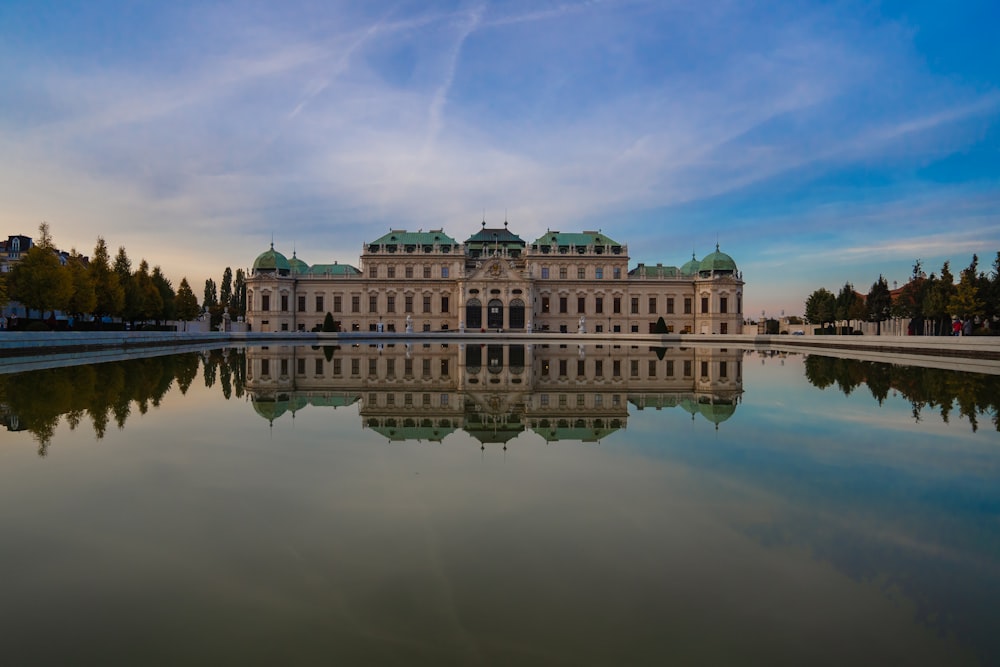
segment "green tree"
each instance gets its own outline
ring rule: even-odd
[[[243,269],[237,269],[235,276],[232,299],[230,305],[230,313],[233,318],[240,316],[244,316],[246,312],[246,278]]]
[[[892,306],[892,299],[887,282],[883,275],[880,275],[877,281],[873,283],[866,299],[869,321],[873,321],[877,323],[877,334],[881,334],[881,323],[890,317]]]
[[[857,302],[862,300],[855,290],[852,283],[846,282],[839,292],[836,298],[835,313],[835,319],[838,321],[845,321],[850,325],[855,318],[855,314],[859,312],[856,306]]]
[[[221,285],[219,291],[219,303],[225,307],[230,307],[233,295],[233,274],[230,267],[226,267],[223,274]]]
[[[88,268],[84,262],[84,258],[73,248],[70,253],[66,267],[69,272],[73,289],[72,294],[66,306],[66,311],[78,316],[93,312],[96,304],[96,293],[94,284]]]
[[[805,316],[808,322],[822,326],[828,323],[835,321],[837,315],[836,311],[837,299],[830,291],[825,288],[819,288],[812,293],[807,299],[805,303]]]
[[[926,289],[923,307],[924,316],[935,321],[935,330],[938,335],[950,335],[950,318],[951,314],[949,308],[951,298],[955,292],[954,278],[950,270],[949,262],[945,261],[942,267],[941,276],[937,279],[932,272],[929,279],[929,284]]]
[[[327,312],[324,318],[322,329],[323,332],[336,332],[337,328],[332,314],[331,312]]]
[[[108,316],[121,316],[124,306],[125,294],[117,272],[112,268],[106,242],[99,236],[88,268],[95,291],[95,305],[93,309],[94,315],[99,317]],[[121,252],[125,252],[122,247]]]
[[[205,281],[204,295],[202,304],[203,308],[209,309],[218,304],[217,287],[215,282],[210,278]]]
[[[664,319],[661,315],[656,322],[653,329],[653,333],[661,334],[668,333],[668,329]]]
[[[196,318],[200,312],[197,300],[185,276],[181,281],[176,295],[175,302],[176,317],[183,321],[190,321]]]
[[[44,318],[44,312],[65,309],[72,295],[73,288],[72,279],[68,271],[62,264],[56,252],[47,222],[39,225],[39,239],[22,259],[15,264],[8,277],[9,298],[21,302],[26,308],[40,311]]]
[[[176,295],[169,280],[163,274],[159,266],[154,266],[151,277],[152,283],[156,288],[160,295],[162,306],[160,313],[157,315],[157,319],[164,320],[173,320],[176,316],[176,310],[175,303]]]

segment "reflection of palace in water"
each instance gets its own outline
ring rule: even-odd
[[[455,430],[463,430],[483,442],[506,442],[527,429],[547,440],[597,441],[626,426],[629,403],[637,409],[679,408],[718,425],[731,417],[742,394],[742,350],[730,348],[651,348],[646,346],[553,344],[537,345],[419,343],[339,346],[274,346],[247,348],[247,388],[256,412],[270,421],[308,405],[337,407],[356,404],[365,425],[392,440],[440,440]]]

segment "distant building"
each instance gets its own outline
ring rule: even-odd
[[[8,237],[6,241],[0,240],[0,273],[5,273],[9,272],[15,263],[24,257],[32,246],[32,238],[21,235],[13,235]]]
[[[733,259],[718,248],[699,261],[695,256],[681,267],[642,264],[630,269],[627,247],[597,230],[572,233],[549,231],[529,244],[506,228],[489,228],[483,227],[461,244],[442,230],[418,231],[394,230],[362,246],[359,268],[344,264],[308,264],[294,254],[290,260],[272,247],[257,257],[247,279],[247,321],[253,331],[308,331],[321,326],[328,311],[340,330],[351,331],[426,331],[455,330],[552,331],[598,333],[651,333],[661,317],[670,333],[742,334],[744,282]]]

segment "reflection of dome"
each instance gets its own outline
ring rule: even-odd
[[[692,252],[692,258],[687,262],[680,269],[682,276],[692,276],[698,273],[700,269],[700,263]]]
[[[280,275],[288,275],[291,269],[289,262],[285,256],[279,252],[275,251],[272,243],[270,249],[259,255],[255,260],[253,264],[253,273],[267,273],[276,272]]]
[[[309,265],[297,258],[296,254],[293,250],[293,258],[288,261],[290,268],[290,272],[294,275],[306,275],[309,271]]]
[[[734,403],[730,401],[717,401],[715,402],[703,402],[699,404],[698,409],[704,418],[713,423],[718,427],[719,424],[729,419],[735,412],[736,407]]]
[[[287,412],[289,405],[287,400],[287,396],[283,395],[281,397],[269,398],[257,398],[252,400],[252,406],[255,412],[268,421],[272,422]]]
[[[720,251],[717,243],[716,251],[706,256],[700,263],[699,271],[703,275],[726,274],[736,273],[737,268],[735,262],[730,256]]]

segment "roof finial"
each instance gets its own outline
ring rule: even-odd
[[[270,247],[272,251],[274,248],[274,235],[272,231],[271,245],[270,243]]]

